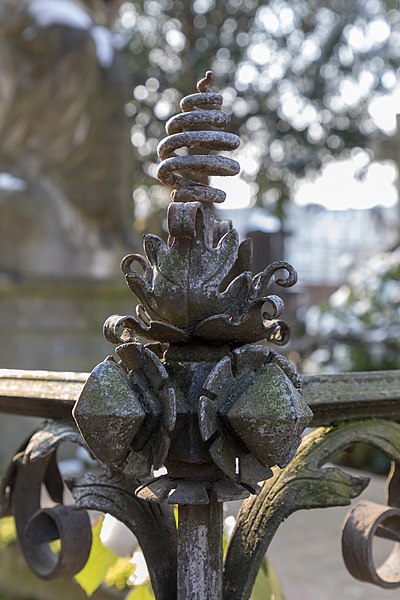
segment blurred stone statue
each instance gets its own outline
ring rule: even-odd
[[[110,27],[119,4],[110,0],[0,0],[0,273],[16,276],[105,277],[118,272],[118,263],[131,235],[132,215],[129,173],[129,127],[123,107],[129,96],[128,80],[123,61],[116,48],[115,39]]]

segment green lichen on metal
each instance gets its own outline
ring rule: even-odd
[[[97,458],[102,462],[106,460],[113,464],[119,464],[125,457],[132,441],[144,420],[146,415],[140,399],[129,384],[125,371],[113,360],[105,360],[94,369],[85,385],[80,397],[80,401],[76,404],[73,415],[76,420],[85,431],[85,439]]]
[[[336,467],[328,467],[324,466],[337,452],[357,442],[361,442],[372,445],[386,454],[392,460],[400,464],[400,424],[392,421],[377,419],[367,419],[325,428],[318,428],[306,436],[292,462],[284,470],[274,469],[274,476],[263,484],[260,494],[256,497],[252,497],[243,503],[228,549],[225,563],[224,582],[224,600],[248,600],[260,564],[279,525],[293,512],[303,509],[320,508],[349,505],[368,485],[369,478],[351,475]]]
[[[261,463],[270,466],[284,461],[288,451],[296,442],[303,430],[306,422],[309,417],[309,409],[302,400],[301,395],[278,366],[274,364],[268,364],[243,393],[239,397],[227,414],[229,422],[240,437]],[[277,449],[284,449],[283,453],[277,458]]]

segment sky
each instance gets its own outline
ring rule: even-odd
[[[363,209],[368,209],[378,206],[392,207],[397,203],[397,192],[396,187],[397,169],[390,161],[382,163],[373,162],[361,178],[360,173],[366,158],[365,153],[359,152],[350,160],[336,161],[326,166],[320,175],[313,180],[303,180],[298,183],[295,189],[294,199],[296,204],[303,206],[309,204],[320,204],[330,210]]]
[[[294,190],[293,199],[297,205],[319,204],[330,210],[367,209],[377,206],[391,207],[395,205],[398,199],[398,195],[396,187],[397,170],[394,164],[389,161],[380,163],[372,162],[368,170],[363,170],[368,160],[367,154],[362,151],[354,151],[350,160],[338,160],[327,165],[318,176],[312,179],[308,178],[299,181]],[[379,128],[388,135],[394,135],[396,131],[396,114],[400,112],[400,86],[389,95],[382,97],[370,104],[370,113]],[[221,209],[244,208],[253,204],[255,200],[252,195],[250,186],[238,176],[230,178],[213,178],[211,183],[227,192],[227,199],[220,207]]]

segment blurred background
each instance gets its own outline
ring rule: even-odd
[[[242,237],[251,236],[255,245],[254,272],[261,271],[271,260],[286,259],[298,269],[300,283],[285,298],[293,339],[285,351],[300,372],[309,373],[400,368],[400,267],[399,190],[400,136],[396,116],[400,109],[400,4],[394,0],[153,0],[122,2],[115,0],[0,0],[0,368],[90,371],[111,349],[102,336],[102,323],[111,314],[131,314],[134,302],[118,268],[124,253],[141,250],[141,235],[147,231],[165,236],[165,212],[170,193],[155,180],[157,143],[165,136],[164,122],[178,111],[180,97],[195,91],[196,81],[210,68],[214,74],[213,87],[224,94],[224,110],[232,116],[229,130],[241,136],[242,144],[235,154],[242,167],[240,175],[227,181],[216,178],[213,183],[227,191],[227,200],[220,210],[223,218],[232,218]],[[3,416],[0,433],[0,463],[5,464],[13,450],[12,444],[31,428],[31,421]],[[361,448],[359,462],[383,471],[387,463]]]

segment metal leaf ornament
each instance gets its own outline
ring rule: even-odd
[[[209,91],[210,74],[198,84],[199,93],[185,97],[181,103],[182,113],[171,118],[166,125],[168,136],[159,145],[159,155],[163,160],[158,169],[158,178],[173,188],[168,214],[169,243],[156,236],[148,234],[144,236],[144,256],[133,254],[123,258],[122,267],[128,285],[139,301],[135,316],[110,318],[105,324],[105,336],[114,343],[126,340],[126,335],[136,335],[158,341],[174,343],[193,339],[240,344],[266,339],[279,344],[287,341],[290,332],[286,323],[278,320],[285,306],[279,296],[268,294],[267,289],[277,272],[285,270],[287,277],[275,279],[275,284],[287,288],[296,284],[297,275],[292,266],[283,261],[274,262],[262,272],[253,277],[251,270],[252,249],[248,239],[240,244],[237,230],[229,229],[220,239],[219,234],[230,227],[229,223],[215,221],[212,210],[212,202],[222,202],[225,198],[224,192],[212,188],[203,181],[210,175],[230,176],[239,173],[239,164],[229,157],[196,155],[180,156],[175,153],[180,148],[207,148],[213,150],[230,150],[238,147],[240,139],[235,135],[221,131],[190,131],[200,125],[223,129],[229,122],[229,116],[215,108],[222,104],[222,95]],[[144,274],[134,271],[135,266],[140,266]],[[124,337],[116,330],[122,326]]]
[[[356,442],[374,446],[398,464],[400,463],[400,426],[397,422],[381,419],[366,419],[316,429],[304,437],[298,452],[292,462],[282,470],[274,469],[274,476],[264,483],[260,495],[248,499],[241,507],[227,551],[224,568],[224,597],[233,600],[248,600],[261,563],[280,524],[293,513],[299,510],[349,505],[368,486],[369,478],[348,473],[335,466],[325,466],[339,451],[352,447]],[[400,581],[398,565],[399,549],[397,543],[383,565],[378,567],[371,558],[374,535],[393,540],[398,538],[400,518],[398,488],[393,480],[389,482],[388,506],[381,506],[363,501],[352,509],[346,521],[343,533],[343,546],[345,562],[351,573],[359,579],[388,588],[400,587]]]
[[[288,361],[275,352],[253,343],[264,340],[280,344],[287,342],[289,331],[287,324],[279,319],[284,308],[282,299],[269,291],[270,283],[286,288],[296,284],[297,276],[292,266],[283,261],[276,261],[254,277],[251,271],[252,247],[250,239],[239,243],[239,237],[229,221],[219,221],[214,217],[213,204],[225,201],[225,193],[208,186],[208,177],[212,175],[230,176],[239,173],[239,163],[225,156],[190,154],[190,149],[233,150],[239,146],[239,137],[223,131],[229,122],[229,116],[220,110],[222,96],[210,90],[211,72],[207,73],[197,86],[198,92],[182,99],[180,113],[166,123],[167,136],[159,145],[158,179],[172,188],[168,217],[168,241],[149,234],[144,236],[144,255],[132,254],[123,259],[122,268],[127,284],[139,301],[135,315],[109,317],[104,326],[104,334],[116,347],[119,362],[107,360],[93,371],[75,408],[74,415],[86,443],[99,460],[131,477],[143,477],[163,464],[168,474],[145,482],[137,491],[138,498],[149,501],[190,505],[244,498],[259,491],[258,482],[271,477],[271,466],[286,464],[296,451],[302,431],[311,418],[311,412],[303,400],[297,376]],[[140,337],[156,342],[146,347],[138,342]],[[186,147],[188,154],[183,156],[177,151]],[[285,272],[285,277],[275,277],[280,272]]]

